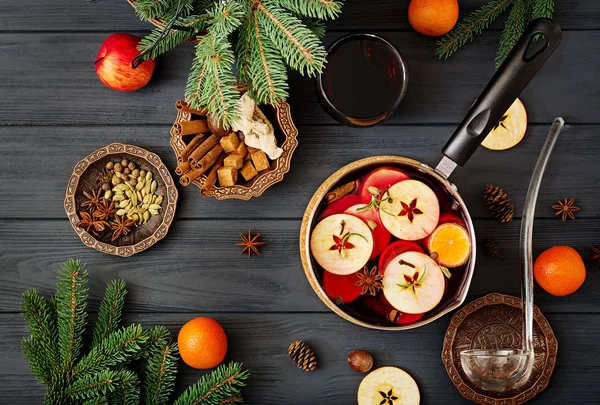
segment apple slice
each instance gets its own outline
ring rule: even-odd
[[[361,296],[362,287],[355,284],[360,280],[356,273],[348,275],[339,275],[324,271],[323,273],[322,282],[323,288],[327,295],[338,305],[354,301]]]
[[[376,369],[367,375],[360,384],[357,395],[358,405],[418,405],[420,402],[420,396],[419,389],[414,379],[407,373],[403,370],[396,367],[387,366]]]
[[[360,196],[354,194],[350,194],[345,196],[334,202],[326,206],[321,215],[320,218],[323,219],[331,215],[344,213],[347,209],[354,205],[362,203]]]
[[[372,188],[373,187],[379,190],[381,194],[380,198],[382,198],[384,192],[393,185],[404,180],[410,179],[408,175],[402,171],[394,167],[385,166],[376,169],[372,171],[365,176],[364,181],[360,189],[360,195],[362,202],[366,204],[370,203],[373,197]]]
[[[445,278],[443,273],[436,262],[425,254],[417,252],[407,252],[401,254],[390,261],[385,270],[383,281],[383,290],[385,297],[393,307],[404,313],[415,314],[428,312],[437,306],[443,297],[445,290]]]
[[[340,275],[346,275],[354,273],[362,269],[369,259],[373,249],[373,237],[370,229],[365,222],[354,216],[347,214],[334,214],[320,221],[313,230],[310,241],[310,249],[315,259],[324,270]]]
[[[388,191],[389,199],[381,202],[380,207],[381,214],[380,215],[383,225],[395,236],[400,239],[407,240],[420,240],[431,234],[436,227],[438,223],[440,213],[439,202],[435,193],[432,189],[422,182],[417,180],[405,180],[392,186]]]
[[[385,269],[391,260],[402,253],[410,251],[418,252],[423,253],[422,247],[418,244],[414,242],[406,241],[396,241],[387,246],[382,253],[379,258],[378,267],[381,274],[384,274]]]
[[[364,204],[357,204],[347,209],[344,213],[355,216],[363,220],[370,228],[373,236],[374,246],[370,259],[377,257],[386,247],[389,243],[391,238],[390,232],[385,228],[381,222],[380,216],[376,209],[364,209],[368,207]]]

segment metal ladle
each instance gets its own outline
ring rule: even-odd
[[[503,348],[491,349],[477,349],[465,350],[460,353],[461,365],[467,377],[477,386],[490,391],[501,392],[512,389],[517,389],[527,382],[533,368],[534,358],[533,335],[533,308],[534,284],[532,250],[532,236],[535,207],[542,178],[550,156],[558,138],[564,127],[564,119],[556,118],[553,123],[537,162],[528,189],[521,224],[520,238],[521,274],[522,278],[521,295],[524,314],[524,324],[522,349]]]

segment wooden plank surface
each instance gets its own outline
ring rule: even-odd
[[[107,35],[96,33],[5,33],[0,36],[0,95],[0,122],[16,124],[28,123],[45,124],[172,124],[174,120],[173,106],[176,100],[182,98],[193,54],[191,45],[178,48],[162,58],[151,82],[145,89],[132,93],[119,93],[106,88],[98,79],[92,66],[100,44]],[[389,32],[382,34],[399,47],[406,60],[410,78],[408,94],[398,113],[388,122],[399,124],[458,123],[494,73],[494,59],[499,33],[488,31],[449,61],[441,61],[434,56],[435,40],[410,32]],[[570,31],[564,33],[563,43],[523,93],[523,99],[527,102],[529,122],[549,124],[556,116],[562,115],[570,123],[599,123],[596,106],[600,103],[600,85],[591,66],[596,64],[596,55],[600,53],[600,31]],[[293,73],[290,77],[290,102],[294,119],[297,124],[336,124],[320,106],[314,92],[312,80]],[[330,33],[325,42],[330,42],[339,37],[342,33]]]
[[[83,245],[66,220],[32,220],[0,220],[0,255],[3,259],[3,270],[0,274],[0,311],[17,311],[20,292],[35,287],[49,295],[54,290],[56,269],[68,258],[80,258],[89,264],[94,308],[107,281],[121,277],[132,286],[130,310],[145,312],[163,312],[226,311],[244,314],[248,312],[328,311],[310,288],[301,265],[298,244],[300,220],[271,220],[179,220],[174,222],[167,237],[149,250],[125,260],[100,253]],[[496,291],[519,295],[519,223],[499,224],[492,220],[476,220],[475,227],[479,242],[489,237],[496,237],[500,251],[499,258],[490,258],[479,252],[468,300]],[[558,243],[573,246],[587,258],[589,244],[597,243],[598,219],[581,220],[564,224],[551,218],[535,222],[534,255]],[[599,312],[600,292],[597,287],[600,280],[600,272],[591,271],[593,262],[588,262],[588,280],[576,294],[563,298],[554,297],[538,289],[535,302],[543,311],[560,312]],[[239,256],[239,232],[246,232],[249,227],[262,236],[261,240],[267,242],[260,255],[250,259]]]
[[[442,338],[450,321],[449,317],[415,330],[394,333],[368,330],[352,325],[332,314],[254,314],[241,317],[237,314],[218,313],[214,314],[199,311],[194,314],[128,314],[123,323],[139,322],[148,327],[162,323],[174,333],[193,315],[211,316],[221,322],[228,335],[228,359],[242,361],[251,375],[244,393],[245,403],[266,405],[275,404],[306,405],[310,404],[347,405],[355,403],[358,386],[364,375],[352,371],[347,364],[347,353],[360,348],[373,353],[376,367],[391,365],[403,368],[415,378],[421,393],[421,404],[473,404],[460,396],[448,377],[441,360]],[[600,373],[595,354],[600,350],[600,314],[546,314],[559,342],[558,361],[549,387],[530,403],[547,405],[590,404],[600,395],[600,387],[597,383]],[[21,317],[16,314],[0,314],[0,340],[6,343],[0,345],[0,386],[5,398],[10,398],[10,405],[41,403],[43,390],[29,373],[20,354],[19,340],[26,332]],[[304,339],[314,348],[319,360],[319,368],[310,374],[300,370],[286,357],[287,346],[296,339]],[[199,378],[202,372],[181,365],[176,392],[180,392]]]

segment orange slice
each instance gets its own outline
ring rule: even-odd
[[[505,150],[511,148],[519,143],[524,137],[527,127],[527,116],[525,108],[520,100],[516,99],[514,103],[510,107],[503,116],[499,122],[481,144],[489,150]]]
[[[455,223],[444,223],[436,228],[430,236],[428,240],[428,249],[434,258],[437,253],[436,261],[443,266],[450,268],[457,267],[464,264],[469,259],[471,251],[471,247],[469,235],[465,228]]]

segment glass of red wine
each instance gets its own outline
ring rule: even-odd
[[[318,97],[324,109],[335,119],[343,124],[355,127],[367,127],[380,124],[394,114],[405,96],[407,90],[408,76],[406,66],[399,51],[388,41],[376,35],[363,33],[356,33],[341,37],[327,49],[327,64],[323,73],[317,75],[316,88]]]

